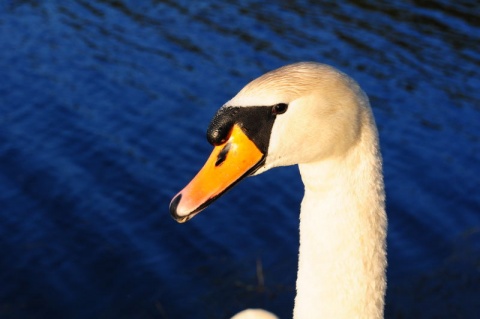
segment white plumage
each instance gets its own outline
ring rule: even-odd
[[[265,165],[256,172],[256,175],[273,167],[298,164],[305,189],[305,194],[301,205],[299,263],[294,314],[295,319],[324,318],[346,319],[357,318],[382,318],[386,285],[386,233],[387,221],[384,206],[384,190],[377,131],[368,99],[356,82],[342,73],[328,66],[314,63],[298,63],[272,71],[251,82],[226,104],[244,107],[288,102],[288,111],[277,118],[272,130]]]

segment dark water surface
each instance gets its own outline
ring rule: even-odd
[[[178,225],[169,216],[168,203],[201,166],[212,148],[205,140],[205,129],[216,110],[246,83],[268,70],[296,61],[313,60],[334,65],[358,80],[370,97],[380,131],[387,193],[389,260],[386,318],[480,318],[480,7],[476,1],[357,1],[337,2],[295,1],[272,3],[245,1],[233,6],[222,2],[158,1],[26,1],[0,1],[0,318],[225,318],[246,307],[264,307],[284,318],[291,318],[296,277],[299,205],[303,191],[296,167],[281,168],[247,180],[186,225]]]

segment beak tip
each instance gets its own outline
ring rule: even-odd
[[[182,223],[187,220],[185,219],[187,218],[178,215],[177,212],[178,205],[182,197],[182,196],[181,192],[174,197],[170,203],[169,209],[171,215],[174,220],[180,223]]]

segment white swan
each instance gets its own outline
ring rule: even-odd
[[[243,311],[242,311],[231,318],[229,319],[278,319],[278,317],[277,317],[271,313],[262,309],[247,309]]]
[[[377,132],[368,99],[355,81],[332,67],[315,63],[297,63],[269,72],[251,82],[217,112],[207,131],[208,139],[215,147],[205,165],[197,175],[170,203],[170,213],[179,222],[185,222],[207,206],[243,177],[258,174],[276,166],[298,164],[305,189],[300,215],[300,243],[294,318],[300,319],[317,318],[382,318],[386,285],[386,216],[384,206],[384,190]]]

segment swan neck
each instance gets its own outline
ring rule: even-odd
[[[305,187],[305,195],[302,202],[300,218],[300,240],[299,263],[297,282],[297,295],[295,300],[294,319],[309,318],[313,313],[319,318],[383,318],[384,297],[386,286],[385,274],[386,264],[386,246],[385,241],[387,223],[384,206],[384,193],[381,169],[381,160],[376,143],[375,133],[369,143],[359,143],[343,157],[312,163],[299,165],[300,171]]]

